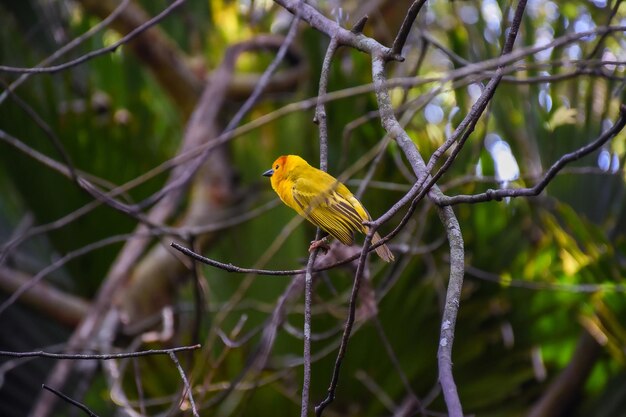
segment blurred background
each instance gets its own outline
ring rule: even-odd
[[[201,415],[232,416],[297,415],[302,387],[302,282],[295,277],[232,273],[196,264],[168,246],[174,240],[222,263],[275,270],[303,268],[315,229],[278,201],[263,173],[278,155],[295,153],[319,165],[319,132],[313,120],[321,66],[330,39],[301,22],[292,41],[286,38],[293,16],[271,1],[156,1],[81,0],[0,0],[0,207],[0,349],[14,351],[137,351],[202,343],[201,350],[179,355]],[[626,218],[625,183],[626,134],[622,132],[594,153],[568,165],[540,196],[455,206],[465,243],[466,273],[453,353],[454,373],[465,413],[480,416],[626,416],[626,286]],[[626,60],[626,6],[620,1],[529,1],[514,50],[527,52],[507,64],[503,81],[459,156],[438,183],[447,196],[481,193],[488,189],[531,187],[557,159],[597,138],[615,122],[624,96]],[[449,247],[435,207],[425,199],[402,230],[389,244],[397,259],[392,265],[371,258],[357,309],[357,320],[344,363],[336,400],[326,411],[328,416],[447,415],[437,380],[437,353],[441,313],[449,271]],[[517,2],[430,0],[418,17],[403,52],[405,62],[388,64],[391,94],[399,118],[426,161],[466,115],[496,68],[483,63],[499,56]],[[342,46],[332,60],[328,90],[329,172],[344,179],[376,219],[397,202],[417,179],[395,142],[381,147],[384,135],[371,85],[371,57]],[[104,363],[89,367],[74,363],[59,389],[100,415],[192,415],[178,371],[166,355],[117,362],[117,373]],[[325,397],[345,319],[354,270],[346,265],[316,275],[313,300],[311,402]],[[41,387],[60,360],[0,358],[0,415],[76,415],[81,412],[65,402],[42,406]],[[310,1],[324,15],[348,29],[364,15],[370,16],[364,34],[390,46],[411,2],[382,0],[352,1]],[[283,44],[288,52],[249,111],[233,121]],[[100,50],[97,56],[44,73],[26,73],[15,68],[60,65]],[[158,24],[127,42],[123,36],[163,12]],[[329,263],[359,249],[335,246],[321,261]],[[96,320],[85,339],[70,341],[87,316]],[[381,235],[392,231],[407,209],[381,227]],[[116,323],[105,337],[101,333],[112,313]]]

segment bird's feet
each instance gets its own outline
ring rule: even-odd
[[[315,249],[319,249],[325,254],[327,253],[330,247],[328,241],[328,236],[325,236],[324,238],[317,240],[312,241],[309,248],[309,252],[311,252],[315,250]]]

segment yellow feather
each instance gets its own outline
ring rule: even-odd
[[[271,168],[264,175],[271,177],[271,185],[283,202],[311,222],[344,244],[349,245],[354,243],[354,232],[367,233],[368,229],[362,222],[372,220],[363,206],[343,184],[329,174],[311,166],[303,159],[296,155],[286,155],[276,159]],[[385,244],[376,249],[377,254],[384,260],[389,262],[394,260],[393,254]],[[380,240],[380,236],[376,233],[371,241],[375,243]]]

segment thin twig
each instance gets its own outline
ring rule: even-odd
[[[361,283],[363,278],[368,252],[373,234],[377,231],[371,227],[366,235],[361,252],[360,252],[358,264],[354,279],[352,290],[350,298],[348,316],[346,320],[340,346],[337,355],[330,384],[328,389],[326,398],[316,405],[315,410],[316,416],[320,417],[327,406],[334,401],[336,389],[339,379],[340,368],[346,352],[349,340],[354,323],[355,317],[357,299]]]
[[[191,387],[184,371],[173,350],[170,350],[168,353],[170,358],[174,363],[179,372],[179,373],[184,384],[184,388],[183,399],[186,391],[191,406],[194,417],[199,417],[199,415],[195,404]],[[201,345],[197,345],[198,347]]]
[[[228,272],[250,274],[273,276],[288,276],[301,275],[306,273],[306,269],[282,270],[271,270],[256,268],[245,268],[234,265],[230,263],[224,263],[203,256],[175,242],[169,243],[173,248],[198,261],[207,265],[221,269]],[[360,254],[356,254],[340,260],[332,264],[314,268],[312,272],[319,272],[329,270],[349,263],[359,258]],[[381,241],[371,245],[367,250],[369,253],[386,242],[392,237],[391,234],[381,239]],[[374,224],[373,222],[367,222],[368,226]]]
[[[377,332],[385,350],[395,369],[398,374],[407,394],[418,408],[420,415],[424,415],[424,411],[421,402],[413,390],[407,377],[397,357],[389,340],[386,335],[382,324],[377,314],[372,318]]]
[[[532,281],[521,279],[514,279],[480,269],[474,266],[466,265],[466,274],[481,280],[494,283],[504,288],[509,287],[540,291],[549,290],[547,291],[580,293],[595,293],[599,292],[606,293],[626,293],[626,285],[613,282],[588,283],[582,284],[570,284],[558,282]]]
[[[380,402],[391,414],[398,408],[392,399],[377,383],[377,382],[364,371],[360,369],[356,371],[355,376],[371,393],[375,395]]]
[[[176,0],[158,14],[133,30],[109,46],[94,50],[75,59],[62,64],[52,66],[44,67],[25,68],[0,65],[0,72],[21,73],[55,73],[81,64],[96,57],[115,51],[116,49],[130,41],[171,14],[177,8],[183,4],[186,0]]]
[[[243,369],[239,373],[236,377],[232,378],[227,389],[209,400],[204,406],[209,407],[214,406],[224,400],[232,391],[236,389],[247,374],[252,370],[261,371],[265,365],[274,343],[278,329],[285,318],[287,303],[289,301],[303,290],[304,284],[304,280],[302,276],[295,276],[278,299],[275,307],[271,315],[266,322],[260,341],[253,353],[249,355]]]
[[[492,99],[499,84],[504,74],[505,65],[499,65],[494,76],[490,80],[478,99],[474,104],[464,119],[457,127],[452,135],[434,152],[429,161],[427,167],[427,172],[430,173],[438,160],[455,142],[456,144],[455,148],[442,166],[438,171],[429,181],[429,185],[434,184],[448,169],[460,152],[464,144],[474,129],[479,119]],[[511,53],[519,29],[526,4],[526,0],[520,0],[517,7],[505,44],[502,50],[501,56],[505,56]],[[427,186],[425,188],[429,189],[431,187]]]
[[[132,234],[115,235],[92,243],[70,252],[58,259],[41,270],[28,281],[22,285],[0,304],[0,315],[27,291],[36,285],[50,273],[60,268],[68,262],[74,259],[92,251],[113,244],[140,237],[139,235]]]
[[[55,353],[40,351],[22,352],[0,351],[0,356],[16,357],[20,358],[27,357],[40,357],[58,359],[81,360],[106,360],[126,358],[168,354],[183,351],[195,350],[201,348],[200,344],[179,347],[168,349],[158,349],[135,352],[129,352],[113,354],[77,354]]]
[[[4,131],[0,130],[0,140],[2,140],[39,162],[73,180],[79,188],[85,191],[100,202],[105,204],[120,212],[125,214],[144,224],[154,228],[159,228],[160,226],[152,222],[134,207],[112,198],[109,193],[102,192],[93,184],[85,178],[80,176],[74,177],[71,168],[39,152],[23,143],[23,142]]]
[[[234,131],[220,135],[215,141],[184,152],[162,163],[145,174],[105,194],[111,198],[128,191],[153,177],[188,161],[208,149],[212,149],[254,129],[292,113],[309,109],[315,106],[320,101],[320,97],[315,97],[287,105],[238,128]],[[578,33],[569,33],[549,43],[544,45],[521,48],[508,55],[474,64],[450,72],[445,79],[456,79],[465,77],[473,73],[479,73],[501,65],[507,65],[532,54],[551,48],[560,47],[579,40],[597,35],[626,30],[625,26],[612,26],[610,27],[599,27],[589,31]],[[100,205],[101,201],[92,201],[76,211],[46,225],[39,226],[30,230],[25,236],[19,236],[15,239],[6,243],[0,252],[0,264],[4,261],[9,251],[27,239],[39,234],[57,229],[84,215]],[[562,80],[584,74],[599,76],[603,75],[589,70],[579,69],[571,73],[552,76],[542,76],[525,79],[503,79],[506,81],[518,83],[535,83]],[[370,92],[374,89],[373,83],[336,91],[321,98],[324,103]],[[385,82],[388,87],[410,87],[431,82],[444,82],[440,77],[429,78],[411,77],[407,78],[390,79]],[[37,156],[41,162],[64,174],[69,177],[69,173],[60,165],[55,166],[56,162],[43,155]],[[599,61],[597,65],[611,64],[616,65],[621,62]],[[31,156],[38,155],[27,148],[21,150]],[[397,209],[413,199],[417,193],[412,191],[410,198]],[[8,138],[5,132],[1,132],[0,138]],[[560,60],[560,65],[566,64]],[[523,66],[518,70],[524,70]]]
[[[339,45],[337,39],[333,37],[330,41],[323,61],[318,90],[318,100],[316,106],[314,121],[318,125],[320,142],[320,168],[323,172],[328,170],[328,136],[327,119],[324,103],[320,98],[323,97],[327,94],[328,81],[330,73],[330,66],[334,55]]]
[[[227,264],[204,257],[187,248],[186,248],[175,242],[171,242],[171,246],[177,250],[194,259],[205,264],[219,268],[228,272],[244,273],[249,274],[271,275],[280,276],[290,276],[303,274],[307,271],[301,269],[293,270],[268,270],[252,268],[242,268],[229,263]]]
[[[289,30],[270,65],[265,70],[259,79],[252,93],[230,121],[224,131],[227,132],[232,130],[237,127],[243,118],[252,108],[256,103],[267,86],[271,77],[283,60],[295,38],[300,20],[299,16],[295,15],[291,23]]]
[[[357,34],[362,33],[365,26],[369,18],[367,15],[364,15],[354,24],[351,30],[351,32]]]
[[[381,53],[389,60],[394,60],[402,62],[405,59],[399,55],[394,53],[391,49],[384,46],[375,40],[360,33],[355,33],[340,26],[335,22],[323,16],[320,12],[310,5],[306,3],[302,3],[298,0],[275,0],[275,2],[295,15],[300,12],[301,18],[314,28],[327,35],[331,38],[335,37],[340,45],[350,46],[360,51],[370,54],[375,52]]]
[[[116,8],[105,18],[81,35],[75,38],[62,47],[58,49],[52,54],[39,63],[37,66],[41,67],[56,60],[80,44],[106,27],[124,11],[130,0],[122,0]],[[33,73],[23,73],[20,77],[10,84],[6,90],[0,95],[0,104],[2,104],[6,99],[10,91],[14,91],[30,77]]]
[[[182,172],[170,176],[168,183],[157,192],[137,204],[138,209],[143,209],[157,202],[167,195],[171,196],[171,192],[178,192],[190,182],[193,177],[208,159],[218,145],[232,139],[235,129],[243,118],[257,102],[268,84],[272,75],[279,66],[295,38],[299,19],[294,17],[287,35],[282,41],[276,56],[261,76],[253,92],[238,111],[221,134],[208,141],[202,145],[216,144],[212,146],[207,146],[188,164],[176,167]],[[250,42],[242,43],[231,48],[220,68],[229,78],[233,70],[235,58],[243,51],[275,43],[274,38],[265,37],[256,42]],[[202,125],[205,115],[195,110],[190,120],[190,124],[195,122]],[[213,98],[210,84],[205,91],[208,95],[208,99]],[[221,85],[222,91],[224,94],[226,85]],[[218,83],[224,83],[223,79]]]
[[[141,372],[139,362],[136,358],[133,358],[132,363],[133,363],[134,375],[135,387],[137,391],[137,399],[139,407],[141,413],[145,415],[146,413],[146,405],[144,399],[144,395],[143,384],[141,378]]]
[[[61,142],[48,123],[46,123],[36,111],[29,104],[24,101],[5,84],[1,79],[0,83],[5,86],[9,95],[13,100],[33,121],[44,132],[45,136],[49,138],[53,146],[63,161],[68,170],[69,175],[72,181],[77,181],[77,173],[69,155],[66,151]]]
[[[438,49],[450,58],[454,62],[463,66],[472,65],[472,62],[467,60],[462,57],[458,55],[453,51],[442,44],[438,39],[426,32],[419,34],[424,43],[431,44],[437,49]],[[420,57],[422,59],[424,54],[426,53],[422,53]]]
[[[426,2],[426,0],[415,0],[410,7],[403,21],[401,26],[395,39],[393,45],[391,49],[393,53],[400,55],[405,44],[413,24],[419,12],[423,6]]]
[[[592,50],[587,57],[587,59],[593,58],[599,51],[604,43],[604,41],[608,35],[608,33],[604,33],[598,40],[595,46]],[[623,0],[617,0],[614,5],[612,9],[610,14],[607,19],[607,24],[608,26],[617,13]]]
[[[82,410],[87,414],[92,417],[97,417],[99,416],[92,411],[85,405],[50,387],[42,383],[42,388],[51,392],[59,397],[65,401],[77,407]]]
[[[307,417],[309,408],[309,399],[311,379],[311,315],[312,293],[313,269],[319,249],[318,247],[309,255],[309,260],[307,264],[305,276],[305,288],[304,292],[305,296],[303,333],[304,337],[303,342],[303,383],[301,399],[301,417]],[[320,238],[319,230],[316,237]]]
[[[620,113],[618,118],[611,128],[608,129],[597,138],[583,147],[562,156],[555,162],[551,166],[537,183],[532,187],[512,189],[489,189],[483,193],[471,195],[458,195],[451,197],[444,197],[437,201],[437,205],[446,206],[464,203],[474,204],[475,203],[494,200],[498,201],[508,197],[533,196],[539,195],[564,166],[569,163],[577,160],[591,153],[599,148],[618,134],[626,125],[626,105],[620,105]]]

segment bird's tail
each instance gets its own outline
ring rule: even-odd
[[[379,257],[385,261],[386,262],[391,262],[395,259],[393,254],[387,245],[383,244],[375,249],[375,250]],[[372,244],[376,244],[377,242],[381,240],[381,236],[377,232],[373,234],[372,240]]]

